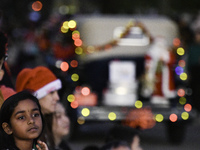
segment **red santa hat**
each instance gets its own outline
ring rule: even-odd
[[[18,75],[16,81],[16,91],[19,92],[23,90],[28,90],[32,91],[34,96],[35,96],[39,99],[43,98],[45,96],[51,92],[57,90],[61,89],[62,87],[61,81],[52,73],[52,71],[47,68],[43,66],[39,66],[37,67],[32,69],[28,68],[23,69]]]

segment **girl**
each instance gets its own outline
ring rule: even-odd
[[[67,115],[66,116],[66,112],[65,108],[62,103],[58,102],[56,106],[56,111],[53,117],[52,128],[53,135],[55,144],[55,146],[57,149],[61,149],[70,150],[70,148],[64,139],[64,137],[68,136],[70,131],[70,121]]]
[[[43,118],[41,112],[41,108],[39,104],[38,99],[31,94],[25,91],[22,91],[9,97],[3,104],[0,111],[0,149],[3,150],[49,150],[44,142],[38,140],[38,139],[41,134],[43,130]]]
[[[60,79],[58,79],[52,71],[48,68],[44,66],[38,66],[34,68],[25,68],[21,70],[17,76],[16,81],[16,91],[19,92],[23,90],[29,90],[39,101],[39,105],[40,103],[42,113],[44,117],[45,123],[45,128],[43,133],[40,139],[46,143],[50,150],[53,146],[53,140],[54,142],[52,130],[50,132],[47,126],[49,126],[48,121],[49,116],[51,116],[54,112],[55,114],[56,105],[57,103],[60,99],[58,92],[58,90],[62,88],[62,84]]]
[[[48,116],[48,119],[47,116],[45,122],[46,120],[47,127],[52,133],[53,140],[50,146],[50,147],[54,147],[54,150],[69,150],[71,149],[67,143],[68,142],[64,139],[69,135],[70,131],[70,121],[67,115],[66,116],[66,112],[65,108],[61,102],[57,102],[55,113]]]

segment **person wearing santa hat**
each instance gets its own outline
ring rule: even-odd
[[[21,70],[17,76],[16,81],[16,91],[19,92],[23,90],[28,90],[33,93],[32,94],[38,98],[42,109],[42,113],[45,114],[54,113],[55,111],[57,101],[59,101],[60,97],[59,98],[58,90],[62,88],[62,84],[60,78],[59,80],[51,70],[44,66],[38,66],[34,68],[25,68]]]

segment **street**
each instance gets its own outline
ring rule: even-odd
[[[184,140],[179,144],[173,144],[168,141],[166,131],[166,127],[165,125],[161,123],[157,124],[154,128],[142,131],[140,135],[141,139],[141,147],[145,150],[199,150],[200,148],[200,141],[199,143],[200,135],[200,119],[198,119],[194,121],[188,124],[187,123],[186,130]],[[105,133],[106,135],[106,130],[105,126],[101,124],[102,125],[95,125],[88,127],[87,126],[83,127],[83,133],[80,132],[76,134],[75,138],[69,140],[69,143],[72,149],[73,150],[82,150],[85,146],[90,145],[95,145],[100,146],[104,143]]]

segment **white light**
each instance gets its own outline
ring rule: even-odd
[[[124,87],[119,87],[117,88],[116,88],[115,92],[117,92],[115,93],[119,95],[123,95],[127,94],[127,89]]]
[[[55,64],[56,67],[59,68],[60,68],[60,66],[62,62],[61,60],[57,60]]]

